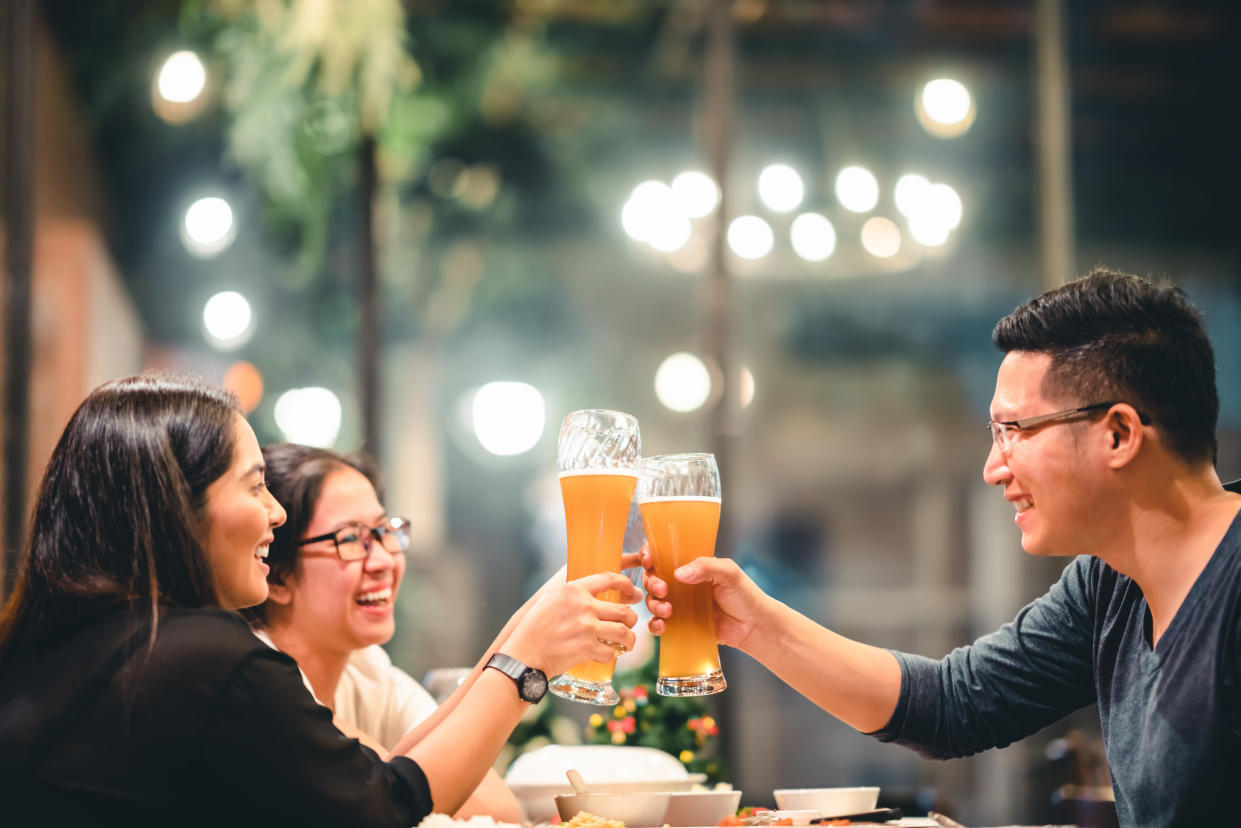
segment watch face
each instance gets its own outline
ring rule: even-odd
[[[532,669],[526,671],[522,679],[520,696],[525,700],[538,703],[547,692],[547,679],[541,671]]]

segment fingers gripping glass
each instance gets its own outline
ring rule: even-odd
[[[1022,431],[1030,431],[1047,425],[1072,421],[1083,418],[1093,412],[1108,409],[1117,402],[1102,402],[1031,417],[1008,421],[988,421],[987,428],[991,431],[995,445],[1004,453],[1011,451],[1013,436]],[[1150,419],[1144,414],[1137,411],[1141,423],[1148,426]]]
[[[403,555],[409,549],[411,534],[409,521],[399,517],[385,518],[378,526],[368,527],[358,523],[349,524],[335,531],[304,539],[297,543],[298,547],[329,540],[333,542],[337,556],[343,561],[347,562],[367,559],[376,540],[391,555]]]

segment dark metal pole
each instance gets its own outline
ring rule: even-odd
[[[734,121],[735,61],[731,12],[732,0],[709,0],[705,19],[704,104],[703,136],[710,174],[719,185],[721,194],[711,230],[708,269],[703,289],[706,314],[704,333],[704,349],[718,367],[722,387],[718,402],[712,410],[712,447],[719,469],[724,500],[717,541],[717,554],[732,558],[735,544],[733,510],[728,507],[728,492],[735,482],[733,474],[733,448],[739,432],[739,384],[734,359],[733,280],[728,268],[725,236],[730,204],[729,171]],[[714,698],[714,704],[722,720],[734,722],[735,695],[726,692]],[[720,735],[722,755],[735,765],[735,746],[731,728],[721,728]]]
[[[6,253],[7,289],[5,312],[6,393],[4,419],[4,571],[0,577],[6,592],[12,575],[16,572],[26,515],[28,419],[31,348],[30,312],[34,217],[34,121],[33,0],[8,0],[4,39],[5,65],[5,107],[4,214],[6,227]]]
[[[377,183],[375,139],[371,136],[363,136],[360,152],[359,211],[358,243],[359,247],[359,288],[360,322],[358,345],[360,403],[363,423],[364,450],[378,457],[380,450],[378,414],[380,390],[378,363],[380,320],[378,300],[374,206]]]

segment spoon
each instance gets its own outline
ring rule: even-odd
[[[575,769],[567,769],[566,774],[567,778],[575,793],[579,795],[587,795],[589,791],[579,771]]]

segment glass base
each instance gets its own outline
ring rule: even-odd
[[[571,700],[592,704],[606,706],[612,706],[620,703],[620,696],[610,683],[603,683],[588,681],[576,678],[567,674],[563,674],[553,679],[549,684],[549,690],[556,695]]]
[[[727,684],[721,669],[694,676],[659,677],[656,686],[656,690],[659,695],[676,697],[709,695],[721,692],[726,689]]]

